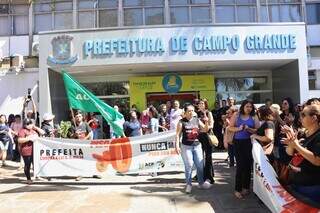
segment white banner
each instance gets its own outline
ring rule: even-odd
[[[269,162],[261,146],[257,141],[253,141],[253,146],[252,151],[254,162],[253,187],[253,192],[259,197],[270,210],[275,213],[283,212],[287,213],[300,212],[320,212],[320,210],[303,203],[294,197],[282,187],[277,178],[277,175],[273,168]]]
[[[165,132],[129,138],[93,140],[81,140],[50,138],[40,138],[34,145],[34,175],[42,177],[73,176],[85,176],[114,174],[118,172],[121,173],[160,172],[167,171],[183,171],[183,163],[181,157],[175,153],[175,131]]]

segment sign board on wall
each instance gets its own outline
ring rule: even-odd
[[[289,59],[295,59],[304,57],[305,48],[306,44],[305,39],[305,27],[302,23],[287,25],[280,25],[228,26],[171,27],[129,29],[97,31],[90,30],[69,32],[67,36],[65,33],[49,34],[42,34],[39,38],[41,60],[56,59],[50,61],[61,65],[70,62],[69,65],[76,66],[106,65],[119,64],[160,63],[196,61],[258,60]],[[54,66],[54,64],[49,64],[49,66]]]
[[[166,87],[167,83],[171,83],[172,88],[175,84],[179,88],[178,92],[189,91],[199,91],[200,98],[206,98],[209,104],[209,108],[212,108],[214,103],[215,98],[215,94],[214,75],[186,75],[166,74],[168,75],[160,76],[136,77],[129,78],[130,88],[130,104],[136,104],[140,110],[145,108],[147,103],[146,102],[146,93],[168,92]],[[170,80],[170,76],[175,76],[174,80]],[[181,87],[179,86],[181,83]]]

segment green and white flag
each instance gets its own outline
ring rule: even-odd
[[[107,104],[98,98],[85,88],[76,80],[71,77],[66,71],[62,70],[63,78],[70,107],[81,110],[87,112],[100,112],[103,117],[113,129],[116,135],[120,136],[124,135],[123,131],[123,127],[124,119],[123,115]]]

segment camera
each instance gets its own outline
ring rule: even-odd
[[[28,94],[27,98],[30,99],[31,99],[31,88],[28,88]]]

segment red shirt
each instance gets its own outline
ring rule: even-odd
[[[33,152],[33,142],[31,141],[29,141],[25,143],[20,143],[19,145],[20,147],[20,151],[22,156],[32,156]],[[36,134],[38,133],[34,130],[33,129],[31,130],[23,128],[23,129],[20,130],[18,136],[20,138],[24,138],[31,135]]]

